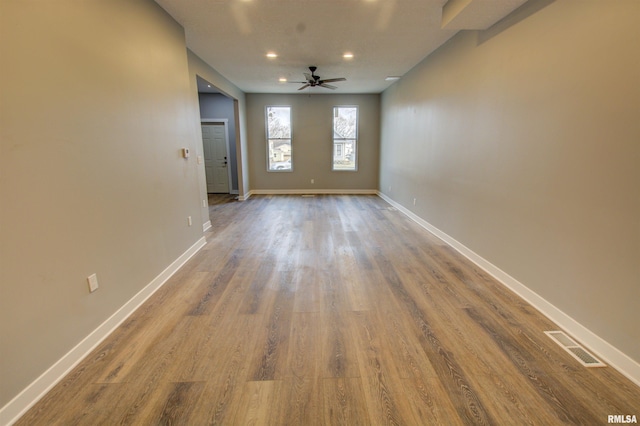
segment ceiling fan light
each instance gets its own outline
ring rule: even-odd
[[[277,58],[278,55],[276,53],[272,52],[268,52],[266,55],[266,57],[271,58]]]
[[[354,57],[353,53],[348,52],[344,54],[343,53],[343,58],[346,59],[352,59]]]
[[[287,79],[285,78],[279,78],[279,82],[284,83],[282,82],[287,82]]]

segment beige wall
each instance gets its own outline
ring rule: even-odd
[[[247,94],[247,112],[251,190],[375,190],[378,185],[379,137],[379,95],[359,95],[295,94],[291,95],[273,94]],[[292,147],[294,164],[292,172],[267,172],[265,128],[265,108],[269,105],[287,105],[292,107]],[[358,172],[331,171],[332,151],[332,118],[333,106],[354,105],[359,106]],[[314,179],[315,183],[311,185],[310,180]]]
[[[81,2],[62,0],[53,2],[33,1],[2,1],[0,16],[1,106],[0,213],[0,408],[97,327],[202,237],[199,179],[195,159],[185,160],[180,155],[181,147],[197,147],[199,119],[196,93],[191,90],[183,29],[152,1],[120,0]],[[96,272],[101,288],[90,295],[85,278]],[[187,227],[187,216],[192,216],[195,226]]]
[[[640,57],[638,53],[640,2],[634,1],[531,1],[507,20],[484,32],[461,32],[382,95],[382,116],[380,189],[388,196],[482,256],[635,360],[640,362],[640,179]]]

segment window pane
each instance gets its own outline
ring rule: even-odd
[[[336,107],[334,110],[334,138],[343,138],[354,139],[356,138],[357,124],[357,107]]]
[[[271,139],[277,138],[286,139],[291,139],[290,107],[267,107],[268,138]]]
[[[292,165],[291,125],[291,111],[290,107],[282,106],[268,106],[266,110],[267,120],[267,131],[268,153],[268,171],[292,171]]]
[[[334,107],[333,128],[333,145],[334,143],[332,169],[336,170],[353,171],[357,170],[357,132],[358,124],[357,120],[358,116],[357,111],[357,107]]]
[[[334,140],[333,170],[356,170],[356,139],[344,139],[342,140]]]
[[[271,139],[268,141],[269,149],[268,155],[269,153],[268,165],[270,171],[287,171],[292,169],[291,156],[291,140],[279,139],[275,140]]]

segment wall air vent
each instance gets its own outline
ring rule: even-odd
[[[585,367],[604,367],[607,365],[596,358],[562,331],[545,331],[544,333],[550,337],[568,353]]]

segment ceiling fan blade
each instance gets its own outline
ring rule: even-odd
[[[297,90],[302,90],[310,86],[308,83],[304,85]]]
[[[346,78],[342,78],[344,77],[340,78],[336,78],[324,79],[322,81],[323,83],[330,82],[346,81]]]
[[[324,82],[320,84],[319,85],[319,86],[327,88],[333,90],[334,90],[338,87],[332,85],[326,84]]]
[[[287,81],[287,83],[303,84],[307,84],[307,81]]]
[[[313,80],[313,78],[311,74],[305,72],[305,73],[302,74],[304,75],[306,80],[309,81]]]

